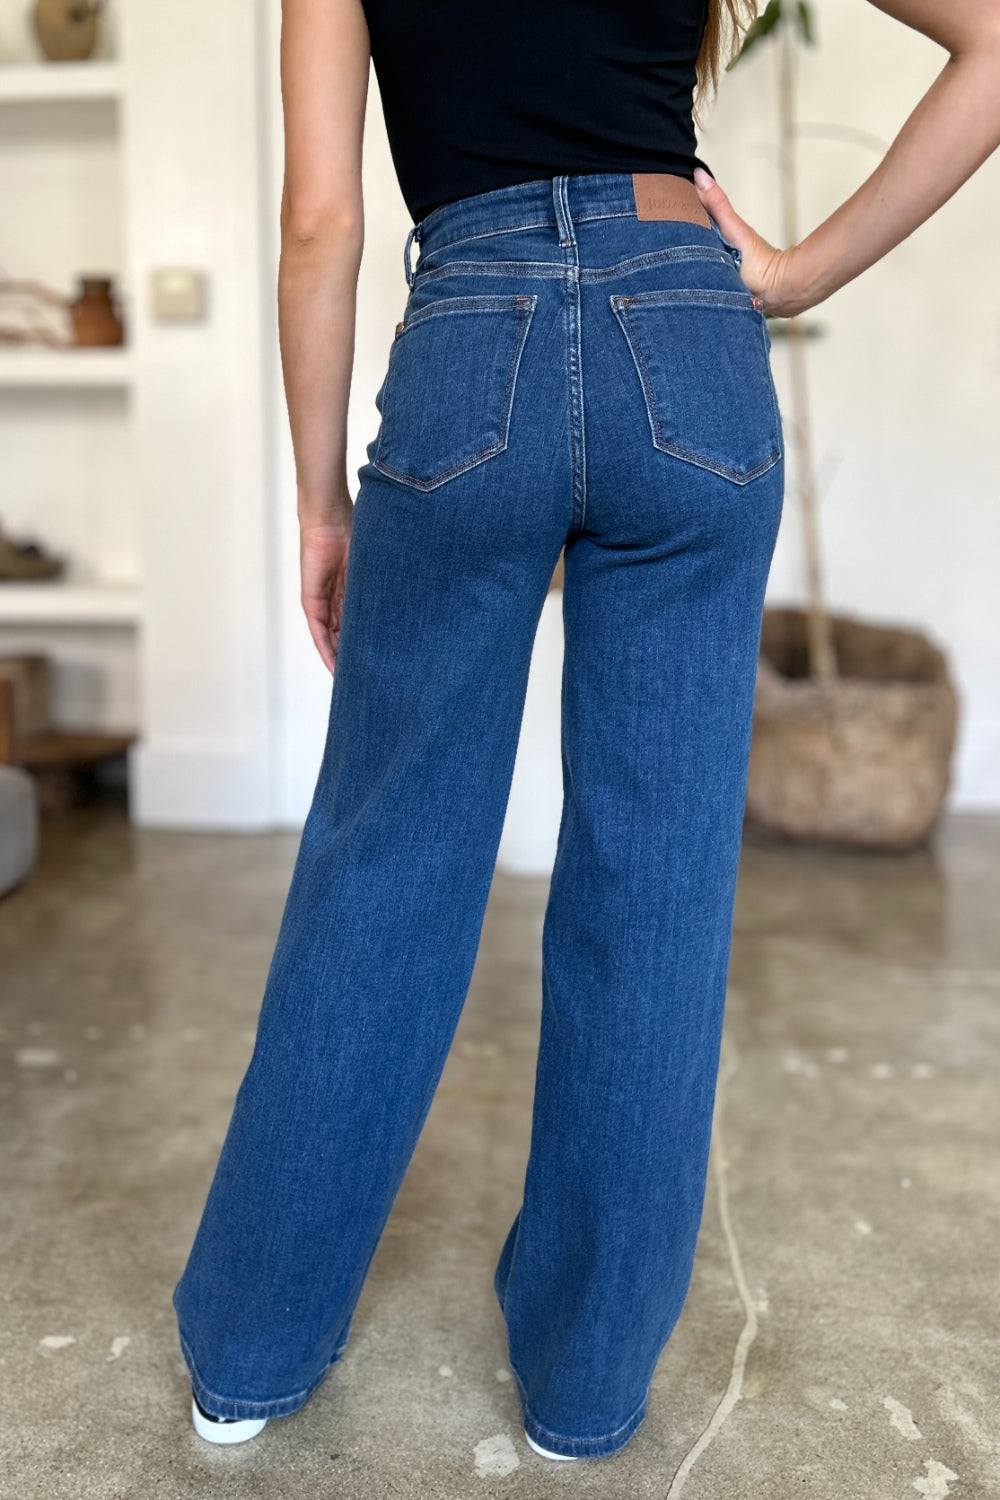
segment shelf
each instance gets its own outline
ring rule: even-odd
[[[141,604],[140,590],[136,587],[94,584],[88,585],[69,583],[54,580],[35,582],[0,582],[0,626],[49,625],[135,626],[139,620]]]
[[[121,64],[116,62],[66,62],[58,63],[0,64],[0,103],[47,102],[90,100],[116,100],[123,94],[123,72]]]
[[[131,385],[132,365],[130,350],[122,348],[72,348],[64,350],[5,348],[0,350],[0,389],[57,389],[80,388],[124,389]]]

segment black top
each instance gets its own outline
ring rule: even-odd
[[[691,115],[696,62],[707,17],[707,0],[510,0],[492,5],[483,0],[363,0],[393,161],[403,198],[415,222],[441,204],[463,196],[561,173],[626,171],[669,172],[690,178],[699,160]]]

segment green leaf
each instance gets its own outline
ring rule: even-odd
[[[812,7],[807,0],[798,0],[797,13],[800,33],[804,43],[811,46],[816,45],[816,34]]]
[[[735,66],[757,43],[772,33],[783,18],[783,0],[770,0],[765,9],[746,32],[743,43],[736,57],[729,67]]]

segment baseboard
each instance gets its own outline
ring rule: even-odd
[[[134,745],[129,753],[129,795],[130,819],[137,827],[245,831],[268,829],[274,826],[270,766],[266,755],[238,742],[156,741]]]

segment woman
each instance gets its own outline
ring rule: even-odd
[[[765,312],[787,317],[816,305],[884,255],[946,201],[1000,142],[1000,17],[996,0],[877,0],[880,8],[939,42],[951,57],[871,178],[799,245],[775,249],[741,219],[695,153],[691,95],[715,81],[727,19],[747,21],[738,1],[616,0],[583,8],[541,0],[496,11],[461,0],[284,0],[282,59],[287,142],[279,297],[283,363],[297,466],[303,603],[315,644],[334,677],[328,738],[264,995],[256,1044],[188,1264],[174,1295],[200,1435],[237,1443],[301,1406],[343,1354],[363,1281],[434,1093],[469,982],[506,806],[535,627],[560,550],[564,549],[563,812],[543,934],[543,1008],[531,1145],[521,1206],[500,1253],[494,1279],[530,1446],[554,1460],[605,1456],[620,1450],[643,1421],[651,1376],[686,1296],[703,1202],[740,841],[761,609],[782,502],[782,436],[769,365]],[[399,184],[414,222],[404,257],[409,294],[377,400],[381,420],[352,506],[345,469],[346,419],[362,230],[361,145],[370,55],[376,67]]]

